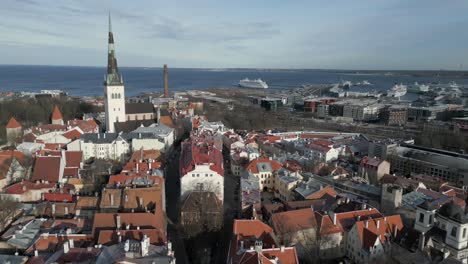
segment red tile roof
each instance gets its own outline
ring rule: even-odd
[[[144,173],[154,169],[160,169],[161,167],[161,163],[159,162],[148,162],[144,161],[142,162],[138,162],[130,161],[123,167],[123,171],[128,172],[140,172]]]
[[[159,245],[163,245],[166,240],[164,233],[160,231],[162,230],[156,229],[142,229],[138,230],[132,229],[134,230],[100,230],[97,244],[110,245],[119,243],[119,235],[122,237],[120,241],[124,241],[128,239],[141,241],[146,234],[150,240],[151,244]]]
[[[149,181],[151,186],[161,186],[164,184],[164,180],[162,177],[158,176],[152,176],[148,175],[145,173],[139,173],[137,174],[133,173],[129,174],[123,173],[122,174],[114,175],[110,176],[108,184],[110,186],[114,186],[118,185],[123,186],[127,186],[134,185],[136,181],[146,179]]]
[[[92,235],[74,234],[63,234],[65,235],[57,234],[52,234],[46,235],[42,234],[25,252],[27,254],[33,254],[35,250],[46,253],[54,252],[63,249],[63,243],[70,240],[74,240],[74,247],[78,247],[90,245],[93,243],[93,239]]]
[[[56,202],[74,202],[75,200],[74,196],[70,194],[62,193],[46,193],[43,195],[43,199],[47,201]]]
[[[322,212],[315,211],[310,208],[272,214],[272,224],[276,234],[284,234],[312,228],[317,228],[321,234],[327,234],[343,232],[345,230],[349,230],[357,220],[359,215],[361,218],[366,217],[371,218],[382,217],[382,214],[376,209],[363,210],[340,213],[335,213],[336,217],[336,224],[333,224],[333,219],[331,214],[326,214]]]
[[[140,209],[145,208],[152,211],[154,210],[160,213],[165,210],[162,203],[164,199],[161,186],[153,186],[155,187],[141,188],[129,188],[123,190],[122,207],[125,209]]]
[[[45,143],[44,146],[43,153],[48,153],[48,150],[61,150],[65,145],[66,144],[56,143]]]
[[[258,163],[270,163],[272,170],[272,171],[276,171],[280,169],[281,168],[281,164],[274,160],[272,160],[265,158],[259,158],[253,160],[247,165],[246,169],[254,174],[259,173],[258,167]]]
[[[332,197],[336,197],[337,193],[332,186],[326,186],[324,187],[316,192],[315,192],[304,198],[309,200],[316,199],[320,199],[326,196],[327,195]]]
[[[65,156],[66,167],[80,167],[83,157],[82,151],[66,151],[64,152]]]
[[[98,125],[94,119],[83,120],[76,119],[72,120],[68,120],[67,125],[70,127],[77,127],[81,129],[84,133],[95,133],[99,132]]]
[[[78,198],[77,196],[76,209],[97,209],[97,208],[99,204],[99,197],[91,196],[79,196]]]
[[[302,166],[298,161],[294,160],[288,160],[283,163],[283,165],[284,167],[293,172],[302,171]]]
[[[80,138],[80,136],[83,134],[77,129],[72,129],[62,134],[62,136],[63,136],[68,139],[73,140]]]
[[[369,158],[368,156],[364,156],[366,157],[362,158],[360,165],[362,166],[376,168],[380,165],[383,161],[377,158]]]
[[[52,115],[52,120],[63,120],[63,118],[62,114],[59,109],[57,105],[55,105]]]
[[[229,254],[231,263],[241,264],[256,263],[275,263],[271,261],[278,258],[281,263],[299,263],[296,252],[294,248],[277,248],[273,235],[273,231],[271,227],[264,223],[258,220],[235,220],[233,227],[233,233],[234,235],[230,245]],[[262,250],[258,252],[249,248],[256,246],[254,245],[257,240],[262,241]]]
[[[59,156],[41,156],[36,158],[36,160],[32,177],[32,181],[46,181],[55,183],[59,182],[61,157]]]
[[[212,140],[205,140],[204,142],[200,139],[198,140],[187,141],[182,143],[182,149],[180,166],[181,168],[181,177],[185,176],[188,173],[194,169],[196,165],[210,165],[210,169],[215,172],[224,177],[223,159],[221,150],[217,149],[213,144]]]
[[[26,157],[22,152],[14,150],[3,150],[5,151],[0,151],[0,179],[1,179],[5,178],[9,170],[14,159],[18,162],[20,166],[26,166]]]
[[[159,161],[159,160],[161,157],[161,153],[160,151],[155,149],[151,150],[144,150],[142,149],[134,152],[133,153],[130,159],[131,161],[148,160],[152,160]]]
[[[303,209],[291,211],[276,213],[272,215],[272,225],[277,235],[281,234],[285,234],[298,231],[317,227],[317,223],[314,210],[310,208],[305,208],[307,209]]]
[[[253,236],[257,238],[261,237],[263,233],[272,233],[273,229],[268,225],[258,220],[243,220],[238,219],[234,220],[233,230],[233,234],[245,236]]]
[[[263,249],[261,253],[263,255],[270,260],[272,260],[276,258],[276,257],[279,259],[279,263],[283,264],[287,264],[285,263],[292,264],[299,264],[299,262],[297,254],[295,247],[285,247],[283,251],[279,248]],[[278,262],[270,262],[273,263],[278,263]]]
[[[162,211],[154,213],[97,213],[95,214],[92,232],[97,239],[101,230],[107,230],[126,229],[122,227],[129,225],[133,229],[137,229],[138,226],[142,229],[158,229],[165,234],[166,227],[165,216]],[[117,216],[121,217],[120,218],[120,222],[121,226],[117,226]]]
[[[23,141],[26,142],[35,142],[35,141],[37,137],[34,133],[30,132],[32,133],[27,133],[27,134],[23,136]]]
[[[22,181],[9,186],[5,188],[4,193],[9,194],[22,194],[28,191],[29,190],[39,190],[44,189],[44,193],[55,188],[57,184],[53,183],[47,183],[49,184],[40,183],[35,183],[28,181]]]
[[[333,222],[332,216],[321,212],[316,211],[315,214],[316,219],[318,228],[320,235],[325,235],[330,234],[341,233],[344,231],[342,227],[338,222],[335,225]]]
[[[327,134],[307,134],[305,133],[300,135],[300,138],[305,139],[315,139],[319,138],[330,139],[334,137],[335,137],[335,135]]]
[[[23,126],[13,117],[12,116],[6,126],[6,128],[20,128]]]
[[[329,151],[332,147],[330,146],[332,145],[330,142],[330,145],[318,144],[317,145],[315,141],[314,142],[310,142],[307,146],[309,149],[320,152],[325,153]]]
[[[79,168],[75,168],[77,167],[73,168],[64,168],[64,171],[63,176],[67,178],[78,178],[79,176]]]

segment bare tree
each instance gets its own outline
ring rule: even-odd
[[[0,209],[1,207],[0,214],[0,232],[2,232],[14,219],[18,214],[19,212],[18,205],[19,203],[10,198],[0,196]]]
[[[217,188],[211,183],[202,183],[204,184],[199,184],[196,190],[190,192],[186,197],[182,204],[181,211],[181,223],[184,234],[187,238],[191,238],[206,232],[215,232],[221,229],[223,218],[223,205],[216,195],[218,192]]]
[[[331,249],[333,250],[334,242],[333,237],[329,235],[318,235],[319,231],[317,227],[295,225],[293,226],[281,223],[275,226],[275,231],[281,245],[290,246],[295,246],[298,252],[300,263],[309,263],[311,264],[320,263],[320,258],[327,255],[327,251]]]

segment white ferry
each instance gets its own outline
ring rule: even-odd
[[[249,88],[256,88],[254,89],[260,88],[267,89],[268,87],[267,83],[264,81],[260,79],[251,80],[247,78],[246,78],[239,81],[239,85],[240,87]]]

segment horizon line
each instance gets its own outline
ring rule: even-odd
[[[213,69],[218,70],[304,70],[327,71],[353,71],[357,72],[361,71],[370,72],[462,72],[460,73],[467,72],[468,74],[468,70],[442,69],[353,69],[325,68],[293,68],[295,67],[287,68],[279,68],[274,67],[270,68],[260,67],[171,67],[168,65],[170,69],[190,69],[209,70]],[[106,66],[84,65],[71,65],[37,64],[4,64],[0,63],[0,66],[27,66],[50,67],[73,67],[102,68],[106,69]],[[163,69],[163,66],[129,66],[119,65],[119,68],[146,68]]]

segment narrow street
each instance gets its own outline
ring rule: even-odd
[[[180,182],[179,169],[180,147],[180,142],[175,142],[173,150],[166,159],[167,161],[165,169],[166,210],[166,212],[168,219],[168,238],[172,243],[175,254],[177,264],[189,264],[183,239],[180,236],[177,228],[180,206]]]
[[[221,231],[220,243],[217,249],[214,263],[226,263],[229,247],[230,242],[232,237],[233,222],[236,217],[238,213],[238,204],[235,193],[239,188],[239,178],[231,173],[230,165],[230,161],[229,150],[224,147],[223,149],[224,169],[225,173],[224,184],[224,222],[223,228]]]

